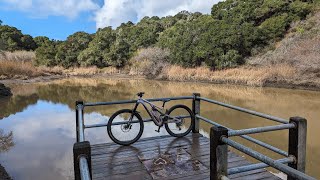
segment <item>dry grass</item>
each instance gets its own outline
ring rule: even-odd
[[[27,79],[31,77],[35,77],[40,76],[55,74],[61,74],[62,70],[62,68],[58,67],[48,68],[50,67],[35,67],[32,62],[33,61],[35,57],[35,53],[30,51],[16,51],[14,52],[0,52],[0,79],[8,79],[12,78],[19,79]]]
[[[288,81],[296,74],[296,69],[291,66],[284,64],[280,64],[273,67],[272,66],[264,67],[243,67],[218,71],[210,71],[210,69],[206,67],[192,68],[183,68],[179,66],[172,66],[167,68],[163,73],[164,78],[169,80],[184,81],[206,81],[218,83],[237,84],[241,84],[253,86],[263,86],[267,82],[284,81]]]
[[[161,72],[163,68],[165,68],[168,64],[170,52],[166,49],[162,49],[157,47],[151,47],[143,49],[139,49],[136,55],[130,59],[129,63],[130,65],[129,74],[132,75],[144,75],[149,78],[154,78],[158,76]]]
[[[35,57],[35,53],[31,51],[20,51],[10,52],[6,52],[0,51],[0,59],[2,60],[15,61],[32,62],[32,61]]]
[[[34,66],[32,63],[35,57],[35,53],[26,51],[16,51],[14,52],[0,52],[0,79],[26,79],[34,77],[42,76],[46,76],[60,74],[75,76],[83,75],[83,76],[99,74],[99,73],[104,74],[112,74],[121,73],[121,71],[113,67],[109,67],[101,69],[94,66],[92,67],[78,67],[67,69],[59,66],[51,67],[42,66],[38,67]]]
[[[33,77],[43,75],[43,72],[34,67],[31,62],[18,61],[14,60],[0,60],[0,79],[12,78],[16,78]]]
[[[320,12],[316,12],[313,16],[306,20],[295,24],[291,29],[289,34],[282,41],[278,43],[276,49],[268,52],[264,54],[257,56],[248,59],[249,64],[257,66],[268,66],[278,64],[287,64],[292,66],[298,69],[300,73],[313,72],[320,72]]]
[[[99,74],[117,74],[121,73],[121,71],[114,67],[108,67],[101,69],[100,69],[95,66],[90,66],[92,67],[78,67],[66,69],[63,69],[62,72],[63,74],[73,76],[87,76]]]
[[[17,51],[15,52],[0,52],[0,79],[11,78],[17,78],[32,77],[42,75],[42,72],[32,65],[32,61],[35,56],[34,52],[22,51]]]

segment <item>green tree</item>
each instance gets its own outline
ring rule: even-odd
[[[63,42],[57,46],[57,53],[55,57],[56,63],[66,68],[68,68],[72,66],[79,66],[81,62],[78,62],[78,57],[81,51],[85,50],[88,46],[91,40],[92,40],[92,36],[90,34],[83,32],[77,32],[69,36],[66,41]]]
[[[58,42],[51,40],[47,39],[49,40],[44,41],[36,50],[36,57],[34,61],[34,64],[40,66],[40,65],[49,66],[53,66],[57,65],[56,60],[55,62],[55,58],[57,51],[56,45],[57,47]]]
[[[6,25],[0,25],[0,31],[1,47],[2,49],[7,51],[24,50],[34,50],[36,47],[36,45],[33,39],[30,35],[26,35],[22,34],[20,30],[17,29],[17,28]]]
[[[130,45],[123,39],[119,38],[120,39],[117,39],[111,47],[109,52],[105,52],[103,56],[107,64],[107,65],[112,66],[119,67],[124,66],[127,61],[129,58]]]
[[[100,29],[98,30],[93,39],[89,44],[87,48],[78,55],[78,62],[83,66],[88,66],[95,65],[99,67],[103,67],[107,66],[107,62],[105,61],[103,53],[104,54],[110,52],[111,45],[113,44],[116,38],[116,36],[114,30],[113,31],[111,27],[105,27],[107,28]]]
[[[41,47],[41,46],[46,44],[49,43],[50,39],[48,37],[44,36],[38,36],[34,38],[34,42],[35,42],[37,47]]]
[[[32,36],[28,35],[23,35],[21,38],[21,42],[24,50],[35,50],[37,47],[37,45]]]

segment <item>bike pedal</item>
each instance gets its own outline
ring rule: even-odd
[[[156,129],[155,131],[159,133],[160,131],[160,126],[157,131]]]

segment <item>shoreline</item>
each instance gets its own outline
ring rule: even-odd
[[[249,85],[245,83],[237,82],[212,81],[202,80],[170,80],[166,78],[158,78],[150,79],[145,76],[140,76],[124,74],[107,74],[97,73],[99,74],[87,75],[53,75],[33,77],[25,79],[4,79],[0,80],[0,83],[2,83],[6,85],[9,84],[22,84],[31,83],[48,82],[56,80],[74,78],[100,78],[123,79],[143,79],[160,81],[173,82],[188,82],[213,84],[232,85],[251,87],[260,87],[265,88],[263,87],[277,88],[297,90],[299,90],[320,91],[320,87],[310,84],[296,84],[285,82],[280,82],[282,83],[269,81],[260,86],[261,85]]]

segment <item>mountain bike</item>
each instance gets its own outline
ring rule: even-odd
[[[170,101],[170,99],[163,99],[162,102],[163,102],[162,107],[157,106],[149,101],[143,98],[144,92],[137,93],[138,99],[133,108],[134,109],[123,109],[116,112],[111,116],[108,122],[107,127],[107,131],[110,138],[116,143],[122,145],[129,145],[137,141],[142,135],[144,128],[144,122],[137,109],[141,103],[147,112],[151,119],[158,128],[156,132],[160,133],[160,128],[164,125],[167,132],[172,136],[177,137],[181,137],[187,135],[191,130],[193,126],[194,121],[194,117],[193,113],[190,108],[182,104],[176,105],[167,110],[164,108],[166,103]]]

